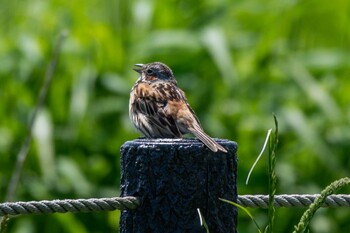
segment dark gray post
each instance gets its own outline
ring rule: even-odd
[[[135,210],[126,210],[121,213],[120,228],[120,233],[160,233],[205,232],[205,228],[201,227],[197,208],[199,208],[206,221],[211,233],[221,232],[226,233],[237,232],[237,209],[232,205],[222,202],[217,198],[223,198],[236,202],[237,198],[236,180],[237,162],[237,143],[226,140],[216,140],[227,149],[228,153],[219,152],[215,153],[204,146],[200,141],[193,139],[138,139],[126,142],[121,149],[121,196],[137,196],[140,200],[141,206]]]

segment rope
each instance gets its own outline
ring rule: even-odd
[[[307,207],[313,203],[315,199],[319,196],[319,194],[309,195],[300,195],[295,194],[291,195],[275,195],[274,200],[275,198],[275,207]],[[237,203],[244,207],[259,208],[268,208],[268,199],[269,199],[268,195],[242,195],[238,197]],[[350,195],[341,194],[337,195],[331,195],[327,197],[323,207],[350,207]]]
[[[41,214],[62,213],[71,212],[75,213],[80,212],[109,211],[117,210],[136,209],[140,204],[138,198],[134,197],[116,197],[112,198],[102,198],[80,199],[73,199],[46,201],[12,202],[0,203],[0,217],[7,215],[34,214]],[[275,207],[306,207],[313,203],[313,202],[319,195],[275,195]],[[268,195],[239,195],[238,198],[237,203],[243,207],[260,208],[268,208]],[[324,207],[350,207],[350,195],[341,194],[339,195],[331,195],[327,197]]]
[[[136,209],[139,204],[139,200],[135,197],[116,197],[112,198],[107,198],[75,199],[45,201],[15,202],[9,202],[0,204],[0,217],[6,215],[33,214],[43,214],[74,212],[72,213],[82,212],[105,211],[132,209]]]

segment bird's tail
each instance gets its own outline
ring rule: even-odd
[[[202,130],[202,128],[198,125],[194,125],[194,127],[193,129],[189,129],[191,132],[210,149],[214,152],[221,151],[227,153],[227,151],[224,147],[219,144]]]

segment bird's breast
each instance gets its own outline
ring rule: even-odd
[[[157,99],[157,95],[156,91],[153,86],[147,83],[140,83],[135,86],[133,92],[132,90],[135,99],[142,98],[152,98]]]

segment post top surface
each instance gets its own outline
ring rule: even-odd
[[[178,138],[174,139],[170,138],[154,139],[143,138],[139,138],[131,141],[126,141],[123,146],[124,147],[141,146],[148,146],[146,145],[153,146],[159,146],[170,145],[174,147],[179,146],[186,146],[201,147],[204,145],[200,140],[193,138]],[[218,139],[214,138],[215,142],[216,141],[222,145],[237,149],[238,146],[236,142],[225,139]]]

